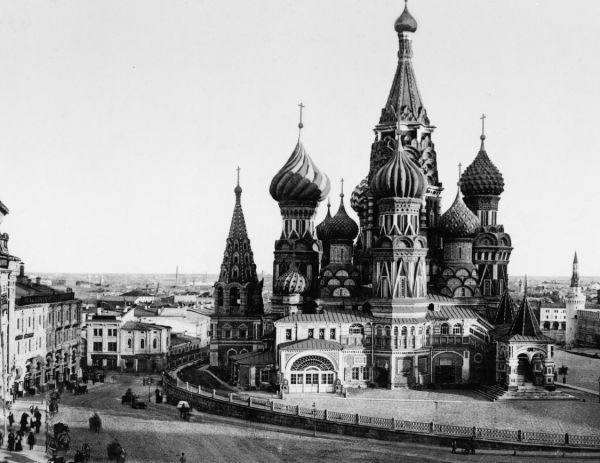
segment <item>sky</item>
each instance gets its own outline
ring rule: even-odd
[[[367,173],[373,130],[386,100],[397,63],[397,36],[392,25],[405,4],[400,0],[194,0],[37,1],[15,0],[0,4],[0,199],[10,210],[0,229],[10,234],[9,249],[36,272],[137,273],[195,273],[218,273],[233,210],[236,167],[241,166],[242,201],[258,271],[272,272],[273,246],[281,231],[279,208],[268,192],[270,181],[292,152],[297,139],[298,102],[305,103],[303,141],[313,161],[331,177],[333,210],[337,210],[340,178],[344,177],[347,195]],[[498,219],[512,237],[514,247],[509,274],[569,275],[573,252],[578,250],[581,274],[600,275],[598,200],[600,68],[600,2],[552,0],[410,0],[409,8],[419,25],[413,38],[414,64],[419,89],[435,132],[439,174],[444,186],[443,211],[455,197],[458,163],[469,165],[479,149],[480,115],[486,113],[486,150],[506,179]],[[327,211],[323,203],[318,211],[317,224]]]

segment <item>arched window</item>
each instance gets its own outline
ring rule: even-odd
[[[234,287],[230,289],[230,306],[232,307],[236,307],[240,305],[240,293],[238,287]]]
[[[132,339],[128,339],[127,342],[127,346],[128,348],[132,348]]]
[[[391,331],[390,327],[386,327],[385,330],[386,336],[389,337],[391,336]]]
[[[398,326],[394,327],[394,336],[398,336],[398,327],[396,327]]]
[[[145,340],[143,339],[141,339],[140,344],[140,348],[143,349],[145,348]]]
[[[376,329],[376,334],[377,336],[381,336],[383,335],[383,331],[381,326],[378,326]]]
[[[354,324],[350,326],[350,331],[349,329],[350,334],[360,335],[364,335],[364,328],[362,325],[358,324]]]
[[[223,288],[221,287],[220,286],[217,290],[217,306],[220,307],[223,305]]]
[[[157,349],[158,345],[156,337],[154,340],[153,338],[153,349]]]
[[[415,328],[413,325],[410,330],[411,337],[412,336],[416,335],[415,334]]]
[[[550,322],[547,321],[543,323],[545,324],[543,325],[544,329],[549,330],[550,328]]]
[[[441,334],[445,335],[449,334],[449,325],[445,323],[441,325],[440,330]]]
[[[458,335],[462,335],[463,331],[462,325],[460,323],[453,325],[453,333],[451,334]]]
[[[404,325],[401,329],[401,334],[402,336],[406,336],[408,332],[406,325],[405,327]]]

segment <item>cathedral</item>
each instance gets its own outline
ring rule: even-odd
[[[418,89],[412,62],[412,41],[418,24],[406,7],[393,25],[399,41],[398,63],[389,94],[376,124],[370,157],[365,164],[366,175],[350,195],[349,206],[358,214],[358,223],[348,215],[342,181],[337,211],[332,215],[330,203],[324,221],[314,224],[318,206],[330,195],[331,181],[310,156],[300,136],[290,157],[273,177],[269,191],[281,211],[281,232],[274,245],[273,292],[269,310],[265,310],[261,299],[262,281],[258,280],[243,215],[239,180],[235,189],[236,201],[219,280],[215,286],[215,314],[212,318],[211,364],[226,371],[233,385],[252,388],[276,387],[285,393],[340,392],[344,389],[375,386],[388,388],[499,383],[512,390],[529,383],[553,388],[554,368],[554,341],[544,336],[526,298],[516,305],[508,292],[508,265],[512,249],[511,239],[498,220],[500,198],[504,190],[503,176],[487,155],[483,115],[479,150],[470,165],[460,174],[452,205],[442,214],[442,185],[438,179],[437,156],[433,139],[434,129]]]

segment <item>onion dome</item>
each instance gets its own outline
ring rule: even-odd
[[[344,195],[342,190],[339,208],[337,212],[327,223],[324,232],[326,240],[346,240],[353,241],[358,234],[358,225],[353,219],[349,217],[345,209],[343,200]]]
[[[307,153],[301,141],[299,140],[292,154],[286,163],[272,179],[269,191],[272,197],[278,202],[287,201],[322,201],[328,194],[330,190],[330,181],[326,174],[320,171]]]
[[[473,236],[479,229],[481,225],[478,217],[467,207],[463,201],[459,190],[455,200],[451,206],[440,218],[438,225],[441,235],[445,237],[456,238],[467,238]]]
[[[331,205],[329,201],[328,200],[327,207],[327,213],[324,219],[320,224],[316,226],[316,230],[318,239],[322,240],[326,240],[326,238],[327,232],[326,234],[327,226],[328,222],[330,221],[332,217],[330,211]]]
[[[277,293],[285,295],[300,294],[304,292],[307,289],[308,285],[306,277],[295,268],[294,264],[290,269],[277,278],[275,286]]]
[[[461,191],[465,196],[488,195],[500,195],[504,190],[504,182],[502,174],[489,158],[485,150],[484,143],[485,135],[481,135],[481,147],[479,152],[474,160],[465,170],[461,178]]]
[[[371,191],[374,197],[378,199],[393,197],[422,199],[426,192],[428,181],[420,168],[411,160],[408,157],[404,151],[396,151],[392,158],[376,172],[371,181],[370,186]]]
[[[414,33],[417,29],[417,23],[413,16],[409,13],[407,6],[407,0],[405,3],[405,7],[401,15],[395,22],[394,27],[396,32],[400,33],[405,32],[409,32]]]
[[[368,176],[366,176],[355,188],[351,195],[350,204],[353,210],[360,214],[365,204],[369,187]]]

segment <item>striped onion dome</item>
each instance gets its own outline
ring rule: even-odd
[[[289,270],[284,273],[277,278],[275,286],[277,293],[286,295],[297,294],[301,294],[307,289],[308,285],[306,277],[295,268],[293,265]]]
[[[350,199],[350,204],[353,210],[360,214],[365,205],[367,197],[367,193],[369,188],[368,176],[366,176],[356,187],[352,193]]]
[[[376,172],[371,181],[370,188],[373,195],[376,199],[395,197],[406,198],[422,199],[426,193],[428,182],[421,169],[408,157],[404,151],[396,151],[392,158]]]
[[[270,194],[277,202],[288,201],[322,201],[328,194],[330,190],[330,181],[326,174],[320,171],[309,156],[300,140],[298,142],[292,154],[286,163],[272,179],[270,187]]]
[[[440,218],[438,225],[441,235],[445,237],[456,238],[467,238],[473,236],[479,229],[481,225],[479,219],[466,205],[463,201],[459,190],[455,200],[450,207]]]

